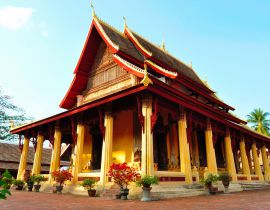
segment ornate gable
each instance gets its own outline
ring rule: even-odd
[[[82,103],[85,103],[107,95],[121,90],[129,87],[134,84],[134,80],[136,80],[135,76],[130,74],[121,67],[115,63],[112,53],[108,47],[105,42],[101,42],[99,47],[93,64],[90,70],[86,89],[82,93],[83,96]]]

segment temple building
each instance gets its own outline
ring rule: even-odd
[[[234,108],[220,100],[212,89],[198,77],[193,68],[168,53],[164,45],[158,46],[148,41],[125,25],[122,33],[103,21],[93,14],[93,19],[80,57],[74,71],[74,79],[59,106],[67,111],[44,119],[11,129],[11,133],[20,135],[21,158],[17,178],[23,180],[23,171],[26,170],[29,142],[33,143],[35,147],[35,156],[32,170],[33,174],[41,174],[42,146],[47,139],[53,146],[50,168],[50,172],[54,171],[60,168],[61,145],[66,144],[65,159],[70,161],[70,169],[73,175],[73,179],[70,185],[78,185],[81,180],[90,177],[99,181],[99,186],[106,186],[110,181],[106,175],[111,164],[126,162],[138,170],[141,175],[156,175],[162,183],[174,182],[180,185],[197,183],[207,173],[229,172],[234,183],[258,181],[270,181],[268,150],[270,146],[270,138],[254,131],[246,126],[246,122],[233,115]],[[53,183],[51,173],[47,173],[48,183]]]

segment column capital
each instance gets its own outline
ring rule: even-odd
[[[226,127],[226,137],[231,137],[230,133],[230,129],[227,125]]]
[[[186,118],[186,111],[184,107],[180,106],[179,107],[179,120],[185,120]]]
[[[206,120],[206,130],[212,130],[212,127],[211,120],[212,119],[208,118]]]

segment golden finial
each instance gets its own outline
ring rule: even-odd
[[[192,63],[192,61],[190,61],[190,68],[193,68]]]
[[[207,76],[205,76],[205,80],[203,80],[204,83],[207,87],[208,85],[208,80]]]
[[[96,17],[93,4],[92,0],[90,1],[90,5],[92,9],[92,17]]]
[[[162,39],[162,43],[161,47],[163,51],[166,51],[165,40],[164,39],[164,35],[163,33]]]
[[[144,64],[144,77],[142,81],[141,80],[141,84],[145,85],[143,86],[148,86],[149,84],[153,84],[152,80],[148,77],[147,66],[145,62]]]
[[[127,17],[123,16],[124,24],[124,28],[126,28],[127,27],[126,18]]]

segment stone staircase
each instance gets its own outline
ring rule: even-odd
[[[161,183],[158,185],[154,185],[152,186],[151,195],[152,198],[157,200],[162,199],[168,198],[183,197],[193,196],[204,195],[205,193],[204,188],[203,186],[199,184],[189,185],[180,185],[177,183]],[[142,190],[139,186],[134,188],[130,188],[130,192],[128,198],[131,199],[140,199],[142,194]]]
[[[240,183],[243,190],[257,190],[270,189],[270,184],[267,182],[242,182],[244,183]]]

